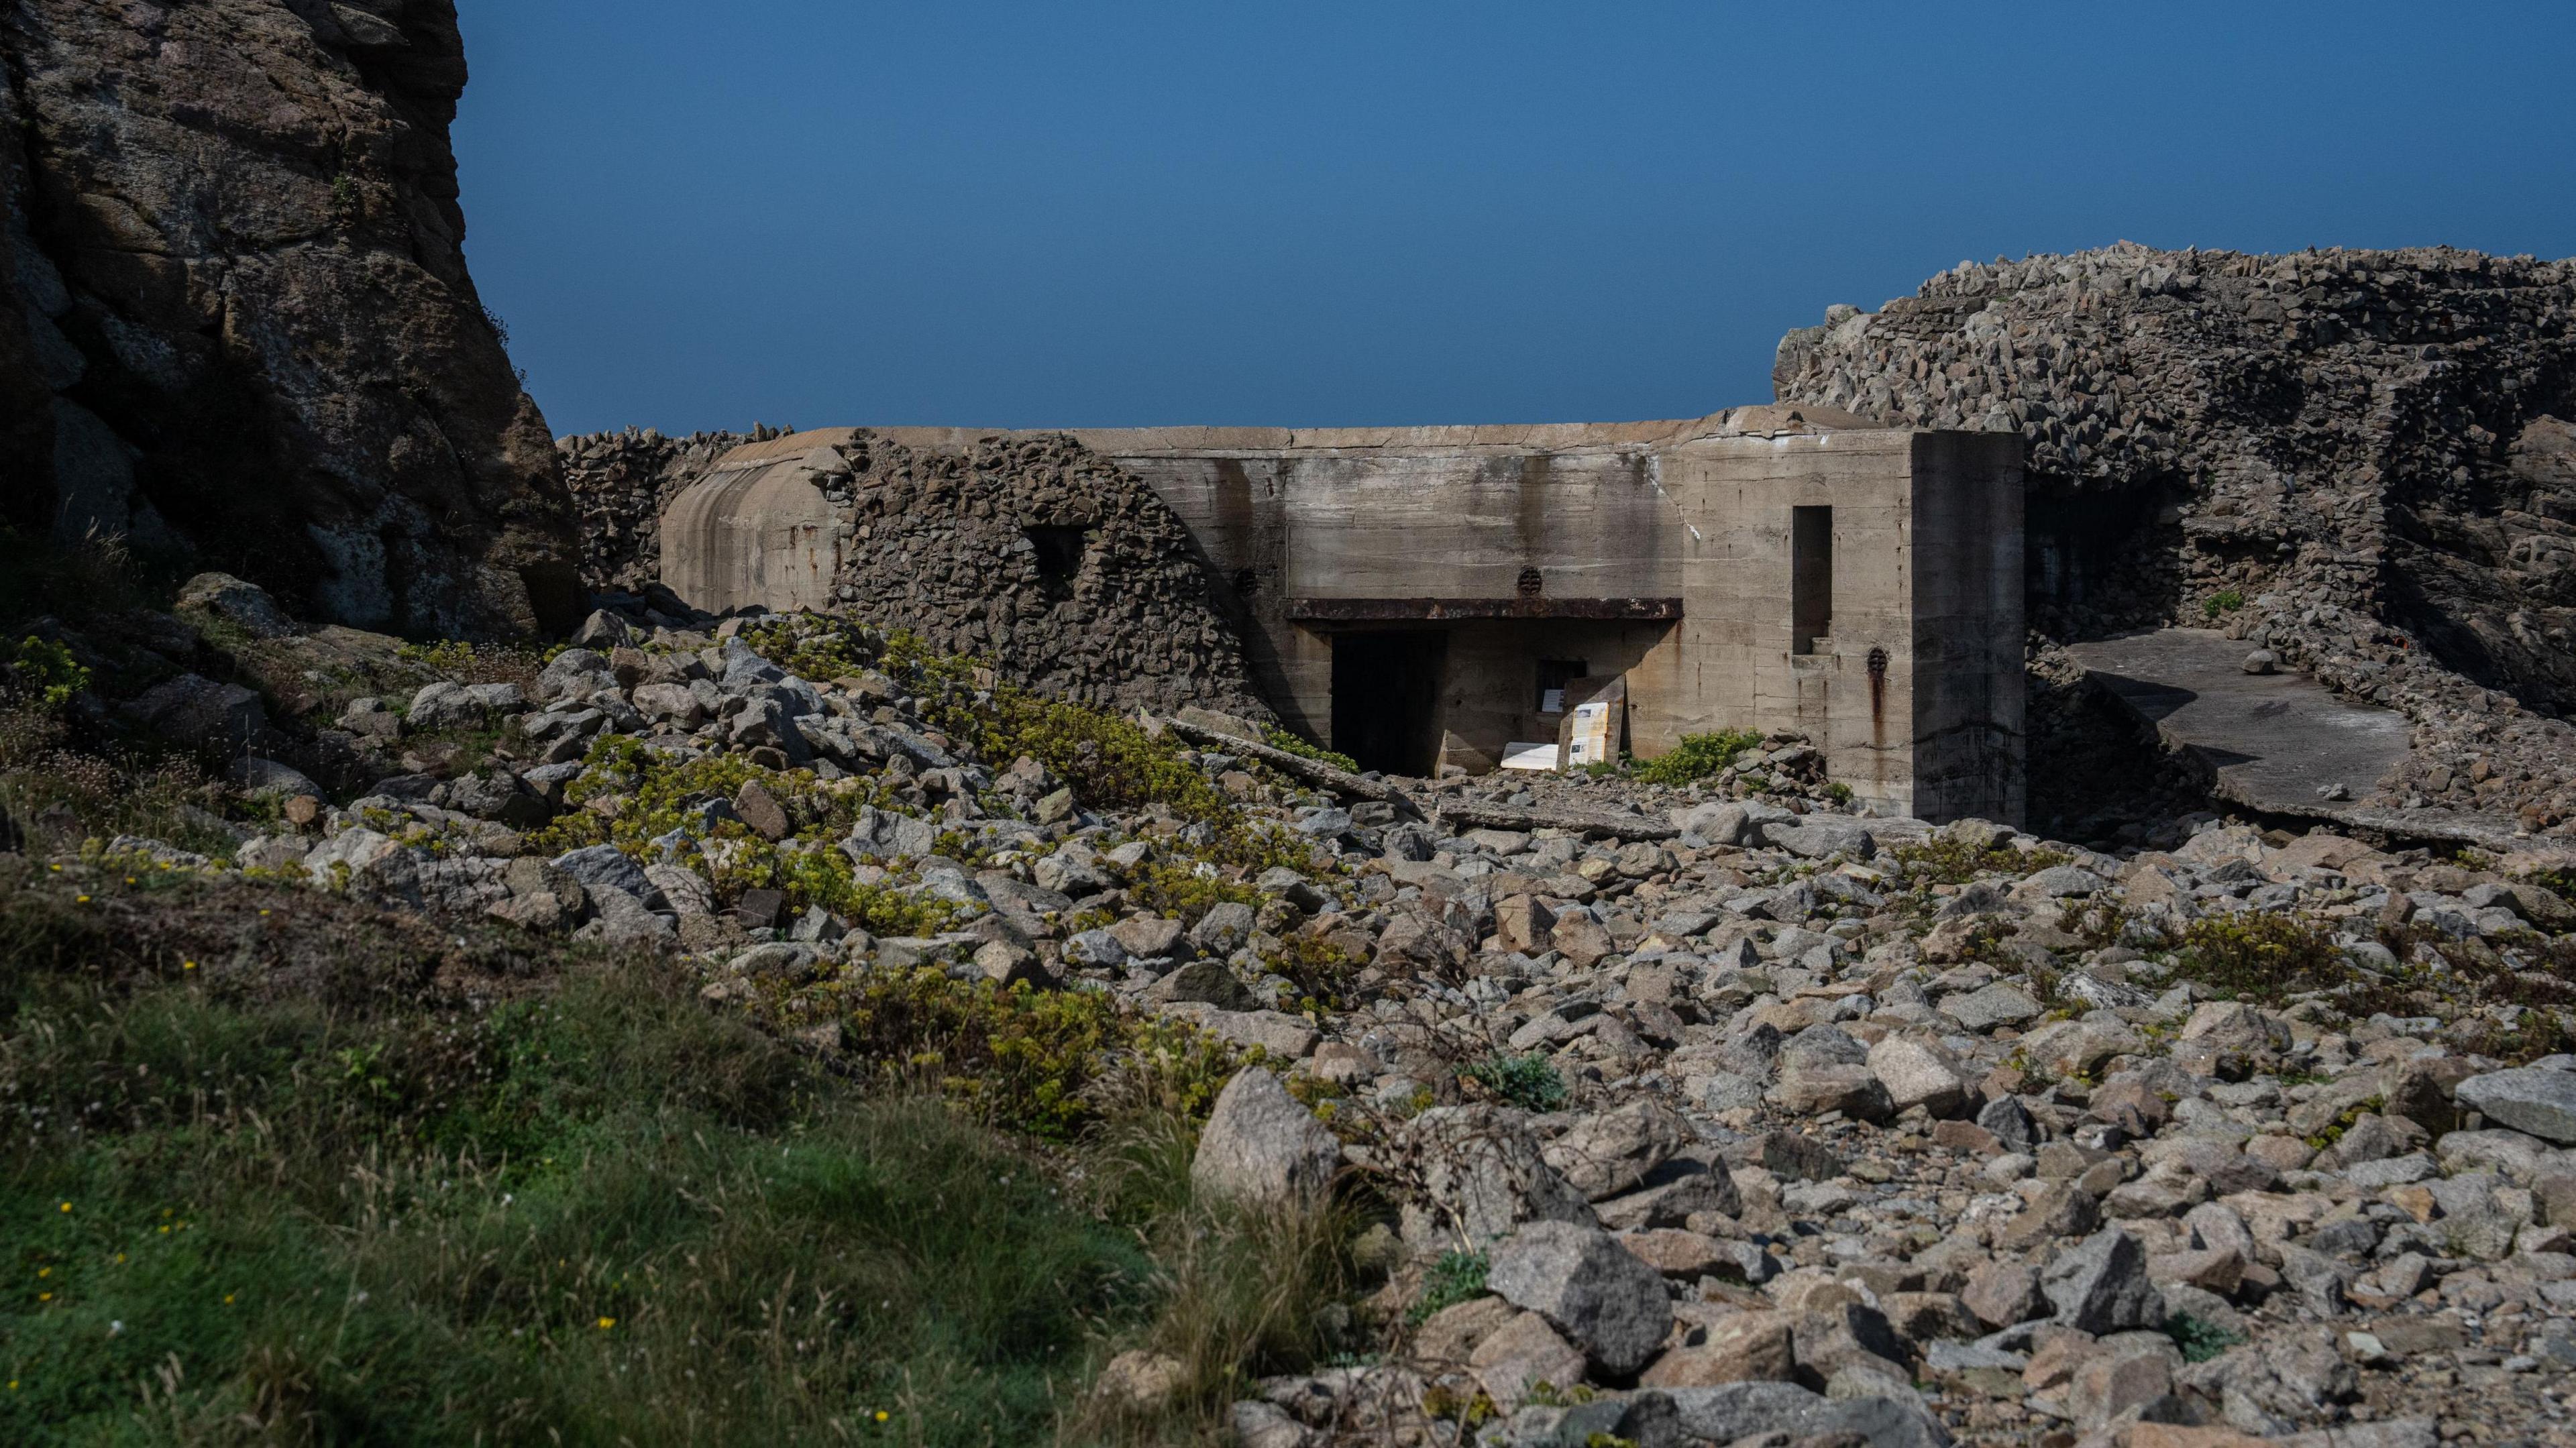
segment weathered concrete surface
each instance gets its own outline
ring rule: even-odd
[[[2348,703],[2300,672],[2246,673],[2247,644],[2211,630],[2176,628],[2133,634],[2071,646],[2093,677],[2155,728],[2167,742],[2198,757],[2213,773],[2213,792],[2224,801],[2272,813],[2315,818],[2412,837],[2509,847],[2516,833],[2510,822],[2451,810],[2387,808],[2367,801],[2410,757],[2410,728],[2399,713]],[[2351,798],[2344,802],[2320,796],[2338,785]]]
[[[1831,776],[1881,811],[1924,818],[2019,818],[2023,803],[2020,441],[2011,436],[1880,428],[1826,409],[1761,406],[1680,421],[1560,426],[1294,430],[1179,428],[1079,431],[1069,437],[1151,491],[1178,520],[1265,696],[1293,727],[1393,772],[1430,773],[1434,759],[1489,769],[1512,741],[1554,739],[1563,713],[1543,707],[1551,678],[1626,676],[1628,747],[1650,758],[1692,733],[1732,729],[1799,732],[1820,744]],[[917,564],[915,544],[885,557],[883,491],[869,466],[857,468],[853,542],[827,557],[842,463],[890,446],[924,459],[1036,444],[1036,436],[949,429],[827,429],[737,449],[670,505],[661,528],[663,579],[698,607],[807,604],[806,577],[848,573],[836,597],[865,605]],[[1824,510],[1831,564],[1817,576],[1827,604],[1803,630],[1792,617],[1796,519],[1802,509]],[[901,510],[926,526],[953,520],[961,497],[933,489]],[[1044,524],[1017,498],[994,498],[973,516],[1028,530]],[[772,486],[784,467],[807,481]]]
[[[846,500],[851,470],[827,438],[799,434],[733,448],[702,480],[671,500],[662,526],[669,536],[689,538],[691,546],[671,550],[664,560],[664,582],[685,600],[720,600],[724,608],[754,604],[779,612],[826,609],[832,603],[843,546],[853,530],[826,492],[837,486]]]

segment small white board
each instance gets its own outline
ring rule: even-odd
[[[1582,704],[1575,708],[1566,756],[1566,769],[1575,769],[1606,761],[1610,753],[1610,705],[1606,702],[1597,701]]]
[[[1551,741],[1542,743],[1529,743],[1515,742],[1507,744],[1501,762],[1501,769],[1549,772],[1557,770],[1558,744]]]

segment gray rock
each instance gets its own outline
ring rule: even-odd
[[[1112,932],[1106,929],[1094,929],[1079,933],[1064,943],[1063,958],[1069,966],[1089,968],[1116,968],[1125,964],[1130,957],[1125,947]]]
[[[437,732],[451,729],[477,727],[485,722],[491,711],[483,702],[467,692],[464,686],[444,679],[424,685],[414,693],[405,711],[405,721],[408,728],[418,732]]]
[[[2470,1077],[2458,1083],[2454,1097],[2461,1106],[2481,1112],[2492,1122],[2562,1145],[2576,1144],[2576,1073],[2525,1067]]]
[[[1202,1002],[1226,1011],[1247,1011],[1255,1009],[1262,1003],[1223,963],[1211,960],[1199,960],[1182,966],[1161,978],[1146,992],[1148,999],[1161,1002]]]
[[[224,621],[258,638],[279,638],[301,634],[302,628],[286,615],[266,590],[226,573],[208,572],[189,578],[174,603],[174,612],[202,613]]]
[[[1962,995],[1954,995],[1944,999],[1937,1008],[1968,1030],[1983,1032],[2000,1025],[2012,1025],[2035,1018],[2043,1008],[2022,990],[1999,982]]]
[[[676,941],[676,930],[668,919],[651,911],[637,895],[616,886],[602,884],[588,886],[588,892],[596,912],[596,919],[580,933],[593,934],[607,944],[626,947],[659,945]]]
[[[1201,952],[1222,958],[1243,946],[1256,926],[1256,914],[1251,908],[1238,902],[1222,902],[1210,909],[1190,932],[1190,940]]]
[[[1630,1192],[1694,1138],[1688,1122],[1677,1112],[1650,1097],[1636,1100],[1612,1111],[1588,1116],[1543,1148],[1542,1156],[1570,1185],[1594,1201]]]
[[[1430,1213],[1419,1236],[1426,1251],[1442,1243],[1479,1248],[1530,1220],[1553,1220],[1595,1225],[1597,1218],[1585,1198],[1546,1163],[1522,1113],[1507,1108],[1479,1105],[1433,1108],[1418,1115],[1400,1132],[1396,1149],[1418,1178]]]
[[[1724,1444],[1782,1434],[1789,1440],[1833,1440],[1849,1434],[1876,1448],[1948,1448],[1952,1441],[1944,1426],[1921,1405],[1887,1397],[1826,1398],[1796,1384],[1779,1382],[1740,1382],[1711,1387],[1663,1389],[1673,1403],[1680,1428],[1692,1439]]]
[[[937,830],[929,821],[864,805],[842,847],[845,853],[859,859],[906,860],[929,855],[936,846]],[[1040,884],[1046,883],[1040,871]]]
[[[640,902],[650,902],[658,898],[658,893],[640,866],[611,844],[599,844],[572,851],[555,858],[551,863],[589,889],[595,898],[600,889],[614,889],[622,891]]]
[[[2054,898],[2095,895],[2107,889],[2109,883],[2096,873],[2074,865],[2058,865],[2034,873],[2023,880],[2012,892],[2024,896],[2042,896]]]
[[[1487,1281],[1490,1289],[1516,1305],[1543,1315],[1606,1376],[1625,1377],[1644,1367],[1661,1346],[1672,1321],[1671,1305],[1661,1275],[1598,1228],[1553,1220],[1526,1224],[1492,1249]]]
[[[2145,1249],[2132,1234],[2113,1226],[2060,1253],[2042,1273],[2041,1290],[2056,1310],[2055,1319],[2060,1324],[2097,1335],[2123,1330],[2162,1327],[2164,1316],[2162,1298],[2147,1276]]]
[[[1686,842],[1694,841],[1702,845],[1732,846],[1742,843],[1751,819],[1742,805],[1730,803],[1706,803],[1681,813],[1676,823],[1682,831]]]
[[[614,671],[605,655],[586,648],[572,648],[564,651],[546,664],[537,681],[537,699],[543,703],[585,698],[591,694],[618,687]]]
[[[1321,1200],[1341,1160],[1338,1140],[1268,1072],[1255,1066],[1239,1072],[1221,1092],[1201,1135],[1191,1172],[1194,1188],[1250,1205],[1275,1206]]]
[[[229,752],[246,746],[267,724],[264,708],[256,692],[237,684],[222,684],[189,672],[164,681],[144,691],[121,711],[146,729],[188,746]]]
[[[1802,858],[1817,859],[1838,855],[1865,860],[1875,851],[1875,843],[1867,829],[1858,823],[1841,819],[1805,816],[1792,823],[1766,822],[1759,828],[1762,843]]]
[[[1948,1116],[1965,1105],[1974,1079],[1957,1057],[1938,1043],[1911,1036],[1889,1035],[1868,1050],[1867,1067],[1883,1086],[1893,1107],[1899,1111],[1919,1105],[1935,1116]]]
[[[248,797],[282,799],[304,796],[327,798],[324,790],[306,775],[280,762],[256,756],[245,755],[233,761],[226,769],[226,781]]]
[[[1087,845],[1069,844],[1063,848],[1034,862],[1031,871],[1034,882],[1041,888],[1075,899],[1110,889],[1111,877],[1101,868],[1099,858]]]

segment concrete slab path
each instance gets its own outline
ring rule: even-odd
[[[2297,670],[2249,675],[2242,663],[2255,647],[2212,630],[2174,628],[2076,644],[2070,649],[2094,678],[2157,730],[2170,745],[2191,751],[2210,769],[2219,799],[2267,813],[2308,817],[2419,838],[2509,846],[2517,833],[2512,822],[2447,810],[2405,810],[2360,803],[2375,794],[2381,777],[2404,762],[2410,750],[2408,721],[2395,712],[2342,699]],[[2321,796],[2341,785],[2345,801]]]

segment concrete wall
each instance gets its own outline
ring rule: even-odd
[[[1628,675],[1631,748],[1651,758],[1687,734],[1729,728],[1803,732],[1824,748],[1830,775],[1887,812],[2018,819],[2022,801],[2020,441],[2015,436],[1884,429],[1819,410],[1765,406],[1690,421],[1532,428],[1099,430],[1072,435],[1144,482],[1183,522],[1218,603],[1242,635],[1254,678],[1290,728],[1332,743],[1335,636],[1355,631],[1438,630],[1445,646],[1426,727],[1450,740],[1449,758],[1495,759],[1509,741],[1553,739],[1557,720],[1535,709],[1539,659],[1583,660],[1593,673]],[[1796,649],[1791,616],[1793,509],[1831,508],[1831,631],[1807,652]],[[990,433],[897,428],[877,434],[917,449],[964,449]]]
[[[665,549],[662,580],[683,598],[714,610],[756,605],[783,612],[831,607],[844,545],[852,528],[845,516],[826,499],[821,480],[847,470],[828,440],[802,434],[734,449],[708,475],[673,499],[662,522],[663,537],[691,540],[691,546]]]
[[[2017,436],[2001,433],[1922,432],[1914,434],[1913,709],[1915,808],[1927,818],[1984,817],[2019,822],[2025,804],[2025,717],[2022,444]]]

